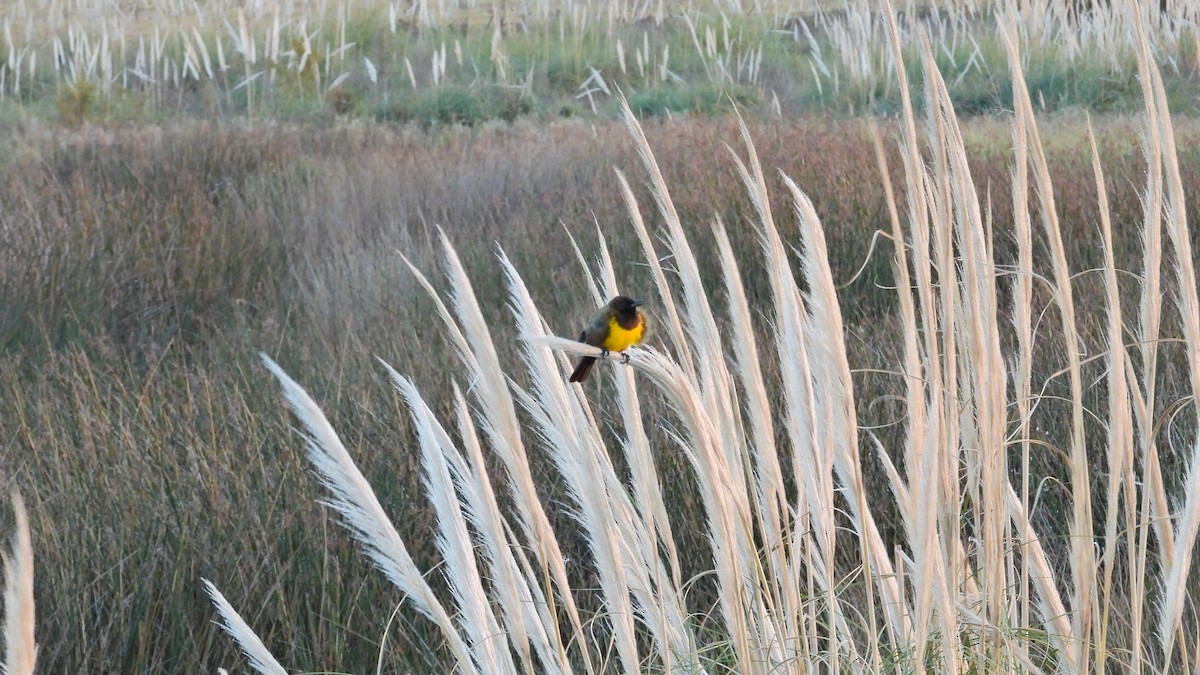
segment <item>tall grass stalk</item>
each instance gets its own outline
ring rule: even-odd
[[[726,225],[712,224],[723,296],[713,296],[649,143],[628,106],[623,109],[663,231],[651,232],[629,179],[619,173],[619,185],[656,292],[650,303],[664,328],[654,342],[629,351],[629,368],[602,363],[600,389],[567,384],[568,355],[600,356],[594,347],[553,335],[516,266],[501,252],[509,312],[521,336],[519,359],[507,361],[450,240],[441,236],[446,294],[410,263],[458,352],[466,392],[454,386],[451,433],[411,381],[384,365],[412,416],[442,564],[436,580],[418,570],[344,446],[310,397],[273,362],[266,360],[309,436],[309,455],[347,525],[379,567],[446,639],[447,658],[462,672],[917,672],[1169,671],[1196,668],[1190,553],[1200,526],[1200,462],[1193,456],[1180,495],[1166,495],[1155,444],[1155,365],[1164,316],[1155,269],[1166,260],[1158,229],[1166,226],[1177,292],[1172,308],[1183,334],[1191,392],[1200,394],[1200,315],[1180,172],[1162,82],[1139,32],[1146,112],[1145,254],[1134,343],[1127,336],[1104,170],[1088,126],[1100,218],[1101,264],[1091,274],[1103,288],[1101,353],[1087,358],[1075,295],[1082,270],[1071,269],[1047,160],[1024,76],[1019,31],[1010,18],[1002,32],[1013,81],[1015,260],[1003,265],[988,204],[976,191],[967,147],[930,42],[923,43],[926,125],[919,133],[914,105],[905,93],[899,145],[903,184],[891,184],[884,139],[876,143],[890,222],[901,356],[894,372],[904,417],[897,444],[860,426],[854,367],[825,230],[812,201],[795,180],[779,176],[793,212],[778,217],[768,204],[770,185],[744,123],[734,162],[751,201],[761,257],[755,270],[733,254]],[[679,556],[658,459],[669,454],[682,456],[698,491],[709,558],[700,565],[715,586],[719,607],[697,608]],[[531,465],[534,452],[548,457],[575,530],[551,527]],[[598,274],[590,302],[624,290],[601,231]],[[765,277],[766,344],[761,342],[743,280]],[[1034,492],[1034,462],[1061,468],[1062,490]],[[901,518],[887,535],[877,521],[886,490]],[[586,540],[587,559],[565,561],[560,536]],[[883,464],[887,486],[867,484],[862,466],[871,458]],[[1105,395],[1092,411],[1085,385],[1096,368]],[[902,34],[894,19],[887,30],[894,63],[902,63]],[[647,424],[650,397],[667,402],[666,412]],[[1050,351],[1057,371],[1035,370],[1037,355]],[[1094,479],[1088,454],[1100,453],[1105,479]],[[1066,428],[1054,436],[1040,430],[1047,419]],[[1091,433],[1088,415],[1099,415],[1103,430]]]
[[[37,653],[35,635],[34,570],[32,541],[24,501],[19,492],[14,490],[11,497],[15,523],[11,551],[3,555],[4,575],[4,627],[5,659],[3,671],[8,675],[34,675]]]
[[[1068,266],[1051,180],[1040,137],[1033,119],[1033,109],[1024,80],[1020,58],[1012,28],[1001,26],[1001,32],[1009,52],[1014,84],[1013,89],[1016,116],[1023,118],[1033,167],[1040,207],[1039,211],[1051,257],[1054,298],[1061,318],[1070,390],[1069,404],[1071,412],[1070,457],[1073,516],[1071,526],[1071,550],[1070,559],[1073,591],[1072,634],[1076,641],[1069,648],[1068,662],[1072,668],[1088,670],[1091,657],[1086,640],[1091,634],[1096,604],[1094,593],[1096,589],[1091,494],[1084,427],[1084,406],[1079,334],[1076,324],[1076,312],[1072,292],[1071,271]]]
[[[1181,179],[1174,133],[1161,75],[1157,68],[1148,67],[1148,41],[1140,18],[1136,24],[1142,47],[1138,54],[1140,69],[1149,75],[1141,84],[1149,108],[1155,113],[1147,122],[1156,129],[1161,141],[1158,155],[1147,157],[1148,161],[1162,165],[1165,177],[1164,222],[1173,250],[1173,260],[1178,289],[1175,295],[1187,358],[1187,371],[1194,396],[1191,402],[1193,411],[1200,412],[1200,401],[1195,396],[1200,394],[1200,300],[1197,295],[1193,255],[1186,213],[1186,200]],[[1166,578],[1158,629],[1167,668],[1171,665],[1176,637],[1182,634],[1181,618],[1188,591],[1187,581],[1191,567],[1191,554],[1200,529],[1200,437],[1193,444],[1184,491],[1185,497],[1181,517],[1176,526],[1173,554],[1165,562]]]

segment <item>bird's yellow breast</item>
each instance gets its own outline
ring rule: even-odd
[[[615,317],[610,318],[608,324],[608,334],[600,348],[613,352],[622,352],[641,341],[645,330],[645,321],[639,315],[639,321],[632,329],[622,328]]]

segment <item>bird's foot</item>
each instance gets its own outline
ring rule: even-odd
[[[608,350],[602,349],[602,351],[599,357],[601,359],[607,359],[610,357],[610,353]]]
[[[622,360],[621,358],[621,363],[626,365],[630,363],[630,355],[626,352],[621,352]]]

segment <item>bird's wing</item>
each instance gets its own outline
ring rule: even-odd
[[[601,347],[609,335],[609,328],[607,316],[597,315],[592,318],[581,336],[581,341],[593,346]]]

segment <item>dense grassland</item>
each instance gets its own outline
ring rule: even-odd
[[[508,253],[558,334],[572,335],[591,307],[568,237],[591,247],[597,222],[607,235],[624,288],[645,293],[651,283],[638,258],[612,169],[635,161],[626,133],[617,123],[445,130],[430,136],[368,123],[315,127],[249,122],[232,126],[189,122],[164,127],[66,132],[33,126],[6,140],[14,149],[0,188],[0,223],[5,234],[0,334],[5,472],[27,492],[37,550],[42,665],[53,671],[104,668],[169,672],[195,664],[234,664],[234,647],[216,634],[198,577],[216,579],[283,661],[303,669],[369,670],[399,596],[371,571],[315,501],[319,495],[256,351],[267,351],[316,393],[370,480],[409,541],[430,542],[410,430],[373,359],[377,355],[416,379],[430,401],[449,400],[451,350],[397,249],[433,273],[436,228],[443,227],[470,272],[507,360],[517,358],[516,331],[506,317],[496,247]],[[753,123],[764,166],[777,167],[807,188],[827,228],[832,267],[841,282],[850,354],[863,400],[863,426],[895,424],[888,397],[896,378],[864,369],[894,369],[896,311],[888,253],[870,250],[873,232],[889,228],[879,179],[866,125],[815,118]],[[702,261],[715,259],[705,232],[714,212],[721,214],[739,255],[749,260],[758,246],[731,162],[714,150],[737,135],[728,119],[691,119],[649,125],[647,132]],[[1074,270],[1095,269],[1096,192],[1076,118],[1061,118],[1046,125],[1050,162]],[[1145,170],[1131,117],[1096,120],[1116,223],[1139,221],[1137,186]],[[978,118],[965,126],[980,191],[1005,195],[1010,185],[1009,138],[999,121]],[[676,518],[685,525],[699,510],[679,459],[665,450],[661,459]],[[387,639],[388,661],[420,665],[429,655],[419,626],[393,630]],[[1174,360],[1166,359],[1160,406],[1169,410],[1187,391]],[[1128,269],[1138,265],[1137,232],[1118,226],[1118,259]],[[681,526],[686,561],[702,571],[704,538]],[[1185,186],[1200,189],[1200,157],[1186,149],[1181,157]],[[1101,286],[1084,274],[1077,285],[1081,307],[1098,307]],[[1097,313],[1083,312],[1081,329],[1093,354],[1102,338]],[[768,295],[766,277],[747,264],[747,293],[752,300]],[[1185,416],[1161,428],[1167,441],[1189,437],[1193,422]],[[1063,466],[1049,453],[1036,466],[1039,477],[1063,476]],[[1181,121],[1180,148],[1196,147],[1200,127]],[[1164,474],[1177,482],[1187,455],[1170,452]],[[869,471],[869,489],[886,504],[886,481]],[[1011,203],[995,201],[993,222],[1011,222]],[[1012,260],[1012,242],[999,233],[997,258]],[[1045,378],[1061,364],[1050,354],[1039,372]],[[794,238],[795,222],[781,215],[783,237]],[[428,542],[413,551],[427,565],[433,553]],[[553,482],[545,483],[547,503],[558,503]]]
[[[804,495],[804,456],[788,452],[794,438],[793,344],[779,342],[779,265],[763,263],[763,204],[748,192],[732,154],[746,155],[730,101],[745,111],[779,234],[809,299],[820,292],[812,258],[813,227],[794,206],[784,174],[809,197],[819,220],[844,332],[822,342],[844,345],[856,415],[836,444],[860,446],[861,493],[825,467],[837,531],[795,540],[839,542],[824,568],[801,555],[785,563],[809,574],[804,614],[811,661],[792,665],[917,670],[919,663],[945,668],[957,639],[968,667],[1054,669],[1085,655],[1115,671],[1146,654],[1152,672],[1170,657],[1195,669],[1195,569],[1171,578],[1164,523],[1185,523],[1197,433],[1188,287],[1168,271],[1180,265],[1178,243],[1148,255],[1146,228],[1200,222],[1200,126],[1192,6],[1146,17],[1171,112],[1179,183],[1164,207],[1161,162],[1148,159],[1165,110],[1150,113],[1137,75],[1139,43],[1120,5],[1072,33],[1064,3],[1028,3],[1018,25],[1030,98],[1026,105],[1054,114],[1036,119],[1055,200],[1056,234],[1021,235],[1048,189],[1019,171],[1035,144],[1002,112],[1022,106],[987,3],[907,9],[897,30],[914,80],[910,90],[888,60],[886,22],[861,7],[767,5],[758,12],[654,5],[297,5],[280,19],[258,5],[175,12],[172,31],[152,31],[166,11],[88,25],[84,4],[35,24],[25,3],[6,4],[0,15],[0,476],[21,490],[31,519],[42,672],[187,672],[243,663],[200,580],[211,580],[287,667],[307,672],[443,672],[455,654],[440,631],[362,555],[329,509],[260,351],[313,393],[443,603],[453,604],[410,397],[401,397],[377,357],[412,379],[435,419],[462,420],[456,388],[487,421],[486,381],[464,366],[435,304],[404,258],[448,295],[463,289],[439,277],[446,236],[467,274],[514,391],[543,391],[536,371],[521,364],[529,326],[517,328],[501,254],[511,262],[552,334],[571,337],[596,302],[573,243],[593,262],[602,236],[622,291],[651,299],[653,345],[683,359],[651,257],[692,317],[697,295],[712,299],[710,318],[725,335],[743,330],[712,225],[717,218],[729,237],[785,475],[780,494]],[[986,359],[1000,359],[991,408],[980,395],[943,403],[962,414],[944,475],[962,477],[961,523],[940,523],[946,559],[963,561],[962,586],[1009,594],[955,614],[953,638],[930,627],[908,653],[884,639],[872,585],[891,580],[859,546],[856,498],[869,505],[883,548],[915,597],[931,553],[913,543],[914,507],[899,486],[919,484],[913,402],[951,388],[975,391]],[[728,582],[715,569],[706,481],[683,436],[678,401],[656,376],[659,361],[635,361],[683,608],[710,672],[738,672],[742,648],[720,602]],[[964,167],[948,168],[957,141],[922,135],[933,221],[946,226],[938,269],[925,282],[936,294],[953,287],[964,305],[943,323],[911,316],[892,234],[887,185],[896,186],[907,237],[915,196],[903,93],[922,94],[921,34],[960,114]],[[532,473],[597,653],[619,638],[593,535],[534,406],[520,409]],[[1060,642],[1027,586],[988,589],[985,583],[1030,567],[1024,523],[1038,533],[1053,588],[1073,602],[1088,549],[1119,551],[1093,567],[1112,574],[1087,640]],[[993,292],[996,350],[964,351],[940,381],[911,374],[907,340],[957,334]],[[646,469],[617,449],[630,442],[621,375],[583,389],[622,480]],[[617,116],[616,87],[626,90],[696,259],[694,279],[638,154],[644,150]],[[1147,453],[1117,466],[1114,438],[1123,430],[1113,413],[1115,351],[1132,353],[1129,404]],[[1165,588],[1184,588],[1177,649],[1163,656],[1137,641],[1156,644]],[[1148,359],[1138,311],[1147,312],[1148,261],[1161,269],[1162,330]],[[991,539],[998,485],[1033,486],[1019,501],[1018,532]],[[646,256],[627,207],[615,166],[627,175],[662,257]],[[984,442],[965,441],[988,414],[1008,473],[974,460]],[[773,560],[769,508],[743,534],[768,569]],[[965,250],[975,226],[989,240],[983,283],[974,285]],[[1124,305],[1124,350],[1110,350],[1114,299]],[[1107,208],[1101,207],[1087,125],[1093,126]],[[483,445],[492,475],[506,475],[494,438]],[[980,206],[976,223],[967,210],[967,168]],[[729,397],[748,415],[755,398],[742,387]],[[1068,321],[1056,291],[1069,285],[1075,314]],[[880,172],[871,125],[878,125],[888,174]],[[1100,242],[1105,217],[1112,221],[1112,262]],[[1021,541],[996,557],[986,543]],[[952,349],[922,351],[926,367]],[[819,591],[820,566],[837,588]]]
[[[516,336],[505,315],[494,253],[499,245],[515,260],[562,334],[570,334],[591,309],[567,236],[592,241],[596,221],[610,234],[628,289],[646,289],[649,278],[633,261],[612,167],[633,159],[624,130],[615,124],[444,131],[432,137],[374,125],[315,128],[251,123],[65,134],[31,129],[21,136],[25,160],[6,168],[3,216],[6,240],[4,342],[5,453],[16,484],[46,486],[28,495],[39,545],[41,633],[67,638],[41,647],[44,665],[127,663],[172,670],[181,662],[230,663],[233,646],[215,636],[197,578],[214,578],[239,605],[262,607],[254,623],[282,659],[306,669],[368,669],[382,624],[400,599],[368,571],[314,501],[316,493],[256,352],[263,349],[328,397],[322,399],[338,427],[358,429],[366,473],[396,513],[420,513],[419,474],[408,428],[371,357],[379,355],[432,391],[449,392],[444,372],[453,357],[397,249],[432,271],[435,227],[443,226],[482,289],[502,343]],[[873,162],[862,125],[811,120],[755,126],[774,149],[764,159],[828,188],[830,217],[846,233],[838,246],[847,280],[866,256],[870,235],[885,219],[881,194],[860,194],[854,186],[874,176]],[[711,151],[735,132],[728,121],[695,120],[652,127],[681,212],[701,227],[716,206],[731,225],[745,221],[747,204],[734,198],[732,168]],[[871,275],[852,286],[863,293],[861,324],[878,313],[878,260]],[[413,516],[404,534],[423,540],[428,525]],[[748,228],[733,227],[741,248],[755,246]],[[76,621],[81,603],[88,609],[87,622]]]
[[[46,4],[14,1],[0,4],[0,120],[10,121],[31,113],[67,124],[153,123],[177,117],[321,120],[339,116],[428,125],[615,115],[617,90],[625,92],[635,113],[653,115],[717,111],[725,98],[778,113],[817,110],[895,114],[902,104],[894,60],[875,0],[804,0],[664,2],[589,0],[570,2],[382,2],[374,0],[305,0],[288,3],[139,3],[83,2]],[[1084,107],[1094,112],[1139,110],[1134,16],[1136,4],[1024,0],[1014,3],[1027,83],[1039,111]],[[897,3],[904,62],[918,86],[922,77],[920,43],[928,39],[959,112],[970,114],[1012,110],[1012,79],[995,28],[997,3],[987,0]],[[1145,13],[1156,58],[1163,67],[1168,99],[1178,111],[1195,112],[1198,68],[1195,6],[1188,2],[1169,2],[1168,11]]]

